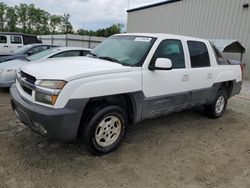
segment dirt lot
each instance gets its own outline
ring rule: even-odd
[[[116,152],[103,157],[90,156],[82,146],[71,143],[61,143],[50,141],[38,135],[19,123],[11,109],[9,102],[9,93],[5,90],[0,90],[0,187],[179,187],[188,187],[192,188],[199,187],[250,187],[250,81],[244,83],[242,94],[230,99],[226,113],[221,119],[213,120],[206,117],[197,110],[184,112],[144,122],[130,127],[124,143]]]

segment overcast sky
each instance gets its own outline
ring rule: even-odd
[[[112,0],[1,0],[10,6],[17,5],[20,3],[32,4],[31,3],[35,4],[35,6],[45,10],[53,14],[58,14],[62,15],[64,13],[69,13],[71,16],[71,22],[75,30],[80,28],[91,29],[95,30],[99,28],[109,27],[113,23],[122,23],[126,24],[127,14],[126,10],[129,9],[159,2],[164,0],[128,0]]]

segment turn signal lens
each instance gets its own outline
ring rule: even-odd
[[[59,96],[54,95],[52,96],[51,97],[51,104],[54,105],[55,104],[58,97]]]

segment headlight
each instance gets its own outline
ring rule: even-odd
[[[39,91],[36,91],[35,96],[35,100],[39,102],[51,105],[53,105],[55,104],[57,99],[60,92],[66,84],[67,83],[66,81],[58,80],[42,80],[38,82],[37,86],[39,86]],[[55,92],[56,91],[58,92]]]
[[[67,82],[66,81],[58,80],[41,80],[38,85],[38,86],[52,89],[63,89],[63,88],[66,84]]]

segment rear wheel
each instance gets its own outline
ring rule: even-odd
[[[212,104],[204,106],[205,113],[212,118],[217,118],[221,117],[224,113],[226,109],[227,105],[228,96],[227,95],[227,91],[224,89],[220,89],[217,94],[215,99]]]
[[[97,112],[96,108],[92,111],[97,113],[90,113],[89,121],[84,125],[83,131],[81,135],[88,150],[90,152],[96,155],[102,155],[110,152],[116,149],[121,143],[124,137],[127,124],[127,119],[126,115],[124,111],[121,107],[114,105],[109,106],[99,107]]]

